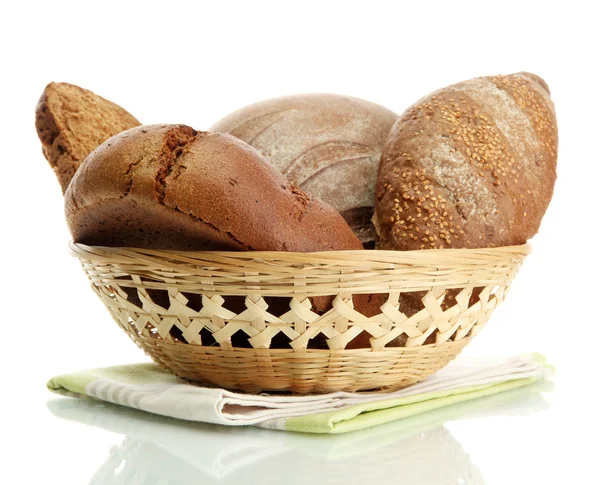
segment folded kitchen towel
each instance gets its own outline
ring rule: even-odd
[[[115,476],[123,483],[182,484],[210,482],[219,479],[226,483],[240,483],[240,477],[264,477],[266,469],[272,483],[282,482],[291,465],[295,473],[289,477],[294,483],[311,484],[320,476],[342,476],[350,463],[353,467],[355,483],[372,481],[373,477],[393,476],[401,469],[401,484],[484,484],[477,468],[469,459],[469,453],[445,426],[447,422],[483,419],[482,427],[490,418],[499,417],[524,418],[550,407],[543,395],[553,389],[552,380],[544,379],[532,384],[508,391],[459,403],[359,431],[332,435],[318,435],[303,433],[282,433],[254,427],[231,427],[177,420],[93,399],[50,399],[47,403],[48,410],[58,418],[125,436],[121,444],[112,447],[108,459],[90,481],[90,485],[116,485]]]
[[[54,377],[46,384],[50,390],[60,394],[77,397],[86,396],[156,414],[185,420],[235,426],[251,425],[274,429],[315,433],[341,433],[366,428],[453,404],[523,386],[552,375],[553,371],[540,354],[527,354],[503,359],[475,359],[459,358],[437,373],[414,385],[398,391],[386,392],[340,392],[302,396],[283,394],[247,394],[196,385],[182,381],[153,363],[136,364],[83,371]]]

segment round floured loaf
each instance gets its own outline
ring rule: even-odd
[[[546,83],[536,75],[525,73],[471,79],[442,89],[418,101],[397,120],[384,147],[378,174],[375,223],[379,234],[378,249],[470,248],[515,245],[524,243],[536,233],[552,196],[555,181],[558,140],[555,112]]]
[[[374,190],[381,150],[397,115],[386,108],[370,102],[352,97],[330,94],[309,94],[275,98],[247,106],[229,115],[214,125],[210,130],[230,133],[256,148],[292,183],[329,204],[339,211],[363,243],[374,242],[375,235],[371,221],[374,203]]]

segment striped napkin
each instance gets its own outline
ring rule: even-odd
[[[366,428],[458,403],[528,385],[553,375],[553,368],[545,363],[544,357],[538,354],[526,354],[508,358],[492,359],[477,359],[459,358],[434,375],[408,388],[391,392],[340,392],[303,396],[284,394],[246,394],[191,384],[180,380],[154,363],[145,363],[97,369],[67,374],[52,378],[46,385],[52,392],[75,397],[89,397],[152,413],[184,420],[232,426],[254,426],[281,430],[314,433],[342,433]]]

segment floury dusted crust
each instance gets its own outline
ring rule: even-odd
[[[214,125],[211,129],[230,133],[254,147],[266,157],[290,182],[327,203],[339,211],[363,243],[373,243],[375,235],[371,220],[373,213],[375,184],[381,151],[397,115],[389,110],[374,103],[353,97],[330,94],[306,94],[271,99],[247,106],[229,115]]]
[[[383,150],[376,188],[376,226],[379,234],[378,249],[474,248],[522,244],[535,235],[552,196],[555,179],[558,142],[555,113],[547,86],[542,79],[528,72],[509,75],[479,78],[456,84],[432,93],[409,108],[395,124]]]

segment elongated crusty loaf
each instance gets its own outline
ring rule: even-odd
[[[381,150],[397,115],[382,106],[352,97],[329,94],[311,94],[282,97],[259,102],[236,111],[214,125],[212,131],[228,132],[253,146],[271,161],[292,183],[329,204],[339,211],[364,244],[375,239],[371,219],[373,212],[375,183]]]
[[[121,246],[162,249],[195,250],[264,250],[305,252],[340,249],[361,249],[361,244],[340,215],[332,208],[293,186],[254,149],[228,134],[199,132],[183,125],[155,125],[134,128],[109,139],[94,151],[76,173],[65,195],[67,221],[75,241],[92,245]]]
[[[465,248],[488,247],[521,244],[536,233],[551,198],[556,177],[556,163],[558,143],[555,112],[546,83],[540,77],[527,73],[479,78],[459,83],[432,93],[409,108],[395,124],[383,151],[377,180],[376,223],[379,234],[378,247],[382,249]]]
[[[140,124],[134,117],[121,107],[89,91],[74,85],[65,83],[50,83],[46,87],[38,103],[36,110],[36,128],[43,147],[43,152],[54,171],[64,192],[74,174],[87,155],[103,142],[112,136]]]

